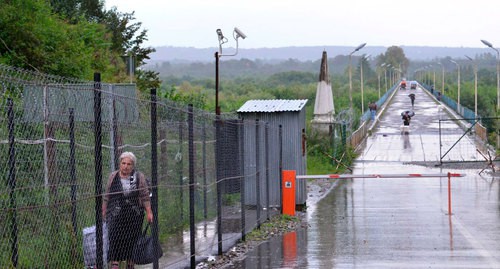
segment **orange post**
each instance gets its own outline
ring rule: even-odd
[[[295,191],[296,171],[294,170],[282,170],[282,209],[283,213],[291,216],[295,216]]]
[[[451,215],[452,215],[451,206],[451,174],[452,173],[448,172],[448,214]]]

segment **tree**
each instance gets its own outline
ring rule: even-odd
[[[139,67],[145,64],[145,60],[149,58],[149,54],[155,52],[155,49],[151,47],[144,47],[144,42],[147,41],[147,30],[140,31],[142,23],[138,22],[132,22],[135,20],[134,13],[122,13],[117,10],[115,6],[112,9],[106,12],[104,22],[111,36],[112,45],[111,46],[112,50],[121,55],[134,56],[135,60],[135,66]],[[143,72],[139,71],[137,77],[136,75],[138,85],[140,90],[147,90],[147,88],[141,88],[150,86],[155,88],[159,86],[159,77],[157,72]]]
[[[110,43],[106,40],[105,28],[99,25],[82,22],[75,24],[69,24],[62,20],[51,11],[51,7],[44,1],[32,0],[24,1],[10,1],[2,4],[0,11],[0,56],[0,62],[13,66],[19,67],[62,76],[90,79],[96,66],[102,66],[104,61],[109,63],[109,50],[106,45]]]
[[[377,65],[379,66],[383,63],[389,64],[394,67],[400,69],[403,74],[407,74],[408,69],[409,65],[409,61],[406,57],[404,52],[403,49],[397,46],[392,46],[387,49],[385,53],[378,56],[377,59]]]

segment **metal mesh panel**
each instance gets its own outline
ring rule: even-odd
[[[0,189],[0,238],[0,267],[39,268],[57,268],[82,267],[95,263],[97,251],[84,252],[85,244],[101,242],[104,254],[104,258],[113,256],[108,250],[109,242],[95,239],[102,231],[96,231],[102,214],[100,204],[109,176],[119,165],[118,156],[125,151],[133,152],[137,158],[136,169],[144,174],[157,201],[156,214],[158,238],[164,252],[177,252],[176,257],[163,257],[158,261],[161,267],[185,267],[196,256],[214,255],[214,249],[221,247],[224,252],[231,247],[249,231],[269,218],[269,196],[279,199],[279,158],[280,146],[277,128],[266,128],[265,122],[260,122],[257,134],[255,122],[244,122],[236,119],[235,115],[222,115],[218,138],[215,115],[162,99],[151,100],[151,96],[137,92],[133,85],[97,84],[93,82],[53,76],[0,65],[1,114],[0,142],[2,161],[0,165],[4,183]],[[131,232],[122,227],[114,228],[107,222],[109,240],[124,240],[126,234],[137,235],[146,220],[133,214],[137,208],[131,207],[123,222],[129,224],[137,220],[137,228]],[[179,243],[194,239],[193,248],[179,250]],[[95,120],[95,100],[100,100],[100,125]],[[246,132],[254,132],[253,145],[244,143]],[[152,139],[153,120],[157,131],[156,140]],[[118,230],[119,239],[112,237],[112,229]],[[273,214],[280,213],[275,202]],[[157,112],[152,119],[153,104]],[[153,185],[152,174],[158,175]],[[247,183],[255,189],[245,189]]]
[[[474,135],[474,126],[476,123],[475,121],[473,125],[469,124],[469,119],[439,119],[440,155],[441,162],[462,162],[466,161],[471,162],[482,162],[490,160],[487,156],[494,153],[490,153],[486,142]]]

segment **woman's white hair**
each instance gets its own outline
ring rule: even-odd
[[[136,156],[131,152],[123,152],[120,156],[119,158],[120,162],[121,162],[123,158],[129,158],[133,163],[135,167],[136,163]]]

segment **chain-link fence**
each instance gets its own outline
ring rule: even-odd
[[[154,221],[151,227],[152,234],[165,251],[179,247],[179,243],[185,240],[185,231],[189,229],[190,250],[177,250],[176,257],[164,257],[154,262],[155,268],[193,266],[197,257],[220,254],[272,215],[280,212],[280,188],[272,187],[280,184],[280,161],[270,161],[266,151],[281,152],[281,144],[268,138],[279,137],[281,130],[274,126],[257,128],[254,145],[245,144],[245,128],[256,129],[256,123],[240,120],[234,115],[224,115],[217,119],[214,114],[159,98],[154,90],[146,96],[137,92],[133,84],[103,84],[97,76],[93,82],[57,77],[0,65],[1,115],[0,137],[2,180],[3,184],[0,190],[0,268],[80,268],[95,264],[99,267],[107,267],[107,260],[127,258],[130,253],[110,246],[110,242],[119,237],[124,246],[133,241],[146,221],[142,208],[145,204],[141,178],[136,184],[128,181],[106,188],[111,173],[119,168],[119,155],[127,151],[133,152],[137,158],[134,168],[144,174],[147,181]],[[136,223],[138,229],[126,232],[116,225],[110,215],[124,213],[124,224]],[[109,202],[105,219],[102,210],[102,196],[110,190],[113,197]],[[94,243],[90,256],[84,255],[84,243]],[[251,155],[245,156],[245,147],[256,146]],[[113,211],[108,208],[117,206],[121,209]],[[258,193],[249,192],[249,186]]]

